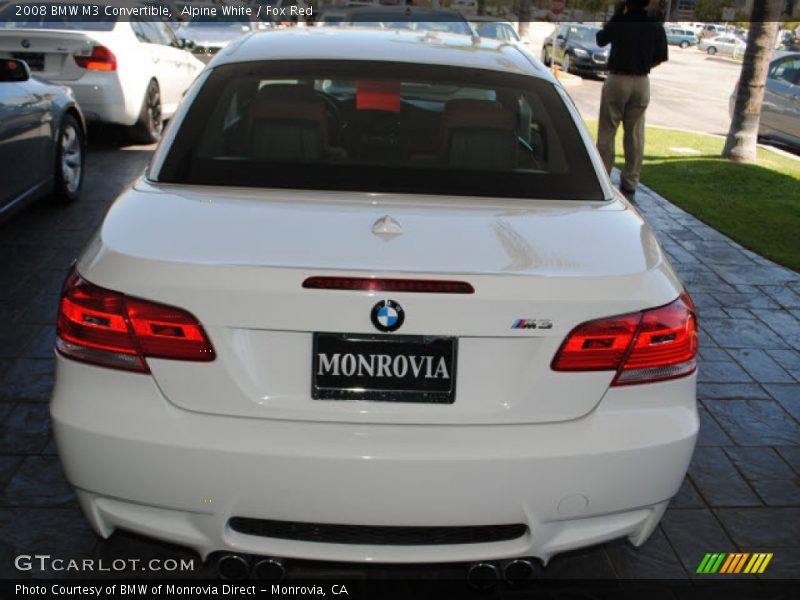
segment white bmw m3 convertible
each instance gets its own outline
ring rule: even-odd
[[[190,89],[144,176],[118,198],[65,282],[58,320],[57,375],[51,410],[58,451],[87,518],[102,537],[123,529],[192,547],[204,557],[215,551],[243,556],[377,562],[464,562],[521,557],[546,561],[556,553],[621,537],[642,545],[682,483],[699,430],[695,401],[697,329],[693,304],[645,221],[612,187],[574,105],[548,71],[519,46],[450,34],[309,28],[250,35],[221,51]]]

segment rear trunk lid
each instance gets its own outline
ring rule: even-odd
[[[78,66],[73,57],[77,55],[90,55],[93,46],[100,44],[92,34],[73,31],[51,30],[26,30],[22,29],[4,30],[0,29],[0,57],[17,58],[27,61],[33,75],[42,79],[58,81],[73,81],[79,79],[86,71]]]
[[[101,230],[78,264],[79,273],[97,285],[189,310],[202,322],[218,354],[214,363],[194,363],[149,359],[152,374],[168,401],[192,411],[257,418],[376,423],[533,423],[576,419],[590,412],[606,394],[613,372],[558,373],[549,369],[552,359],[569,331],[580,322],[668,303],[677,297],[681,286],[641,217],[620,202],[520,201],[319,192],[198,188],[140,183],[113,205]],[[389,298],[402,306],[406,321],[394,335],[455,338],[454,402],[446,404],[388,401],[378,393],[363,400],[313,399],[312,390],[315,332],[379,335],[371,317],[375,304]],[[306,278],[319,275],[368,276],[468,281],[474,288],[474,294],[452,294],[304,289]],[[515,328],[520,320],[537,324],[537,328]]]

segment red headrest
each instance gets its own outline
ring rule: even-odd
[[[327,115],[324,101],[318,96],[314,90],[305,86],[277,84],[266,86],[260,89],[250,108],[250,120],[260,120],[264,119],[275,120],[302,120],[315,122],[319,124],[324,137],[324,142],[327,146]]]
[[[513,132],[517,130],[517,116],[511,111],[506,109],[498,102],[494,101],[471,99],[460,99],[447,102],[443,117],[443,129],[464,128],[478,128],[501,129]]]

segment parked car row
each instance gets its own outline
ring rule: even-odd
[[[0,188],[0,216],[5,216],[28,201],[52,193],[61,200],[77,200],[82,189],[85,158],[86,121],[127,126],[133,141],[152,144],[160,138],[164,122],[174,114],[184,94],[204,66],[165,22],[133,16],[128,20],[102,15],[90,21],[78,21],[67,16],[60,16],[49,7],[82,4],[82,0],[44,4],[32,2],[19,4],[30,7],[29,16],[19,18],[15,4],[0,8],[0,64],[3,70],[0,85],[0,149],[4,171]]]
[[[70,87],[88,121],[130,126],[133,138],[143,143],[152,143],[159,139],[164,121],[174,113],[185,91],[205,65],[185,49],[183,44],[165,22],[136,17],[126,21],[113,16],[93,21],[81,22],[51,15],[29,17],[23,20],[13,18],[14,6],[9,6],[0,15],[0,58],[14,58],[26,61],[32,72],[37,78]]]

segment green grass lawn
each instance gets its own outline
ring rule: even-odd
[[[721,137],[688,133],[647,127],[645,139],[645,156],[641,181],[677,205],[751,250],[800,272],[800,161],[759,147],[757,162],[753,164],[737,164],[719,158],[725,140]],[[617,166],[622,167],[622,131],[621,127],[617,136]],[[596,140],[596,122],[590,121],[586,124]]]

